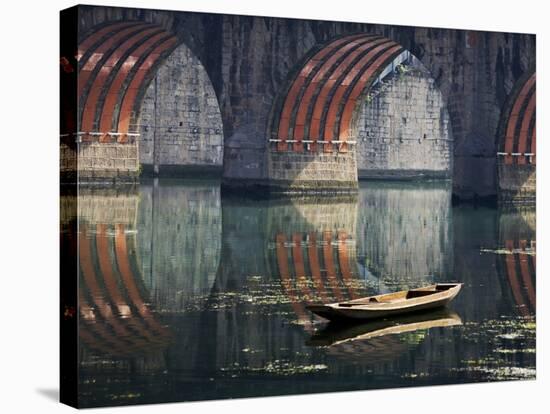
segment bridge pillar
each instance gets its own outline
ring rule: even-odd
[[[358,185],[356,155],[354,149],[344,152],[335,151],[331,152],[316,151],[302,152],[269,150],[268,155],[268,176],[270,190],[277,192],[299,192],[303,191],[324,192],[357,192]]]

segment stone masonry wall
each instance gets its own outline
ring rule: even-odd
[[[275,18],[104,7],[80,6],[79,11],[79,31],[83,33],[101,22],[126,19],[156,22],[176,34],[179,40],[186,44],[202,62],[212,82],[219,103],[224,126],[224,145],[233,147],[232,152],[226,152],[224,162],[224,182],[229,183],[243,179],[265,179],[267,175],[267,124],[275,99],[286,87],[289,77],[301,60],[313,47],[339,35],[362,32],[384,35],[399,43],[421,60],[433,76],[446,101],[452,127],[454,143],[453,160],[453,195],[465,199],[481,196],[496,195],[496,151],[495,138],[502,107],[515,82],[526,72],[532,72],[536,58],[535,36],[530,34],[503,33],[433,28]],[[248,156],[241,158],[233,154],[240,149],[247,152]]]
[[[375,86],[359,109],[354,126],[354,134],[358,142],[357,149],[357,161],[359,178],[450,177],[452,174],[452,137],[449,118],[442,96],[434,81],[425,70],[410,66],[405,73],[391,75]]]
[[[512,205],[518,205],[534,204],[536,200],[536,165],[532,164],[507,164],[502,162],[498,163],[499,187],[499,202]]]
[[[140,130],[140,162],[146,167],[156,164],[159,170],[176,167],[201,166],[217,168],[221,171],[223,156],[223,127],[217,99],[207,73],[199,60],[186,45],[180,45],[165,61],[148,87],[141,109]]]
[[[78,173],[79,181],[85,181],[89,180],[100,181],[135,181],[139,175],[138,148],[137,143],[112,143],[82,142],[76,144],[76,149],[71,148],[65,144],[61,144],[60,167],[62,176],[70,176]]]

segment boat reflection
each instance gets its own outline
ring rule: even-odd
[[[337,347],[344,344],[351,343],[357,344],[361,341],[361,345],[352,348],[356,351],[367,351],[379,356],[376,352],[390,353],[396,348],[388,345],[402,341],[394,341],[395,337],[383,339],[382,337],[393,336],[432,328],[462,325],[462,321],[459,315],[454,311],[445,308],[429,312],[416,313],[404,316],[375,320],[367,323],[357,324],[348,323],[346,324],[330,322],[321,330],[313,335],[306,341],[306,345],[316,347]]]

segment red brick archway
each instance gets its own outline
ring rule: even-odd
[[[518,84],[511,93],[507,103],[506,107],[501,116],[502,121],[499,130],[499,150],[498,155],[506,165],[513,165],[536,164],[536,72],[525,78],[520,80]]]
[[[177,38],[159,25],[136,21],[122,21],[102,25],[93,29],[79,41],[75,64],[78,75],[77,87],[78,111],[76,118],[78,127],[67,122],[62,127],[62,135],[78,135],[77,140],[85,141],[114,142],[124,143],[137,134],[137,121],[141,99],[160,62],[171,53],[177,45]],[[70,61],[73,57],[62,57],[62,61]]]
[[[384,69],[398,56],[405,51],[403,47],[391,40],[381,36],[365,34],[355,34],[336,39],[316,49],[304,62],[291,79],[288,88],[276,104],[271,119],[268,134],[271,142],[277,142],[276,151],[291,151],[301,152],[305,150],[315,151],[320,143],[324,152],[332,152],[335,144],[340,152],[345,152],[350,141],[350,131],[353,113],[357,102]]]

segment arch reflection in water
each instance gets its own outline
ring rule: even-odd
[[[517,311],[520,316],[533,319],[536,314],[536,215],[533,209],[518,211],[501,211],[499,219],[499,232],[500,246],[498,258],[498,265],[502,272],[506,275]]]
[[[278,276],[300,324],[307,325],[313,317],[304,307],[310,303],[325,303],[359,298],[366,293],[365,285],[358,275],[356,257],[356,236],[357,202],[354,198],[343,199],[337,202],[330,198],[320,198],[309,200],[296,200],[288,204],[273,207],[270,213],[268,256],[269,271]]]
[[[78,236],[78,262],[80,271],[79,290],[79,308],[80,316],[79,335],[82,345],[81,360],[83,364],[90,364],[95,360],[94,355],[104,357],[128,359],[132,362],[140,361],[140,365],[145,369],[156,369],[165,365],[161,353],[171,341],[172,334],[168,328],[164,326],[149,303],[148,293],[140,273],[136,249],[136,230],[135,225],[139,196],[134,192],[123,193],[99,190],[87,193],[83,191],[79,194],[78,213],[79,217]]]
[[[451,207],[446,185],[362,184],[358,198],[345,198],[253,201],[245,199],[220,197],[218,182],[160,182],[140,184],[138,192],[96,192],[79,202],[81,244],[73,248],[82,269],[80,326],[84,336],[81,341],[80,391],[85,405],[193,400],[465,382],[532,377],[534,373],[534,320],[522,316],[523,307],[534,313],[534,274],[529,273],[533,290],[528,289],[521,269],[534,270],[534,232],[520,213],[502,214],[491,208]],[[368,338],[351,340],[328,347],[308,346],[308,340],[324,326],[304,309],[307,303],[374,294],[452,277],[466,283],[462,292],[450,306],[463,317],[464,325],[442,326],[371,337],[400,327],[388,326],[386,331],[374,331],[328,332],[331,342],[365,334]],[[62,239],[70,241],[77,222],[68,220]],[[480,245],[487,246],[500,254],[480,254]],[[513,240],[513,255],[506,255],[506,240]],[[507,272],[509,260],[514,259],[515,278]],[[156,333],[166,328],[166,335]]]
[[[417,287],[439,281],[455,280],[453,254],[451,197],[451,184],[447,181],[397,183],[369,181],[360,183],[359,202],[362,211],[357,217],[358,240],[357,253],[359,270],[369,281],[374,290],[381,293]]]
[[[140,186],[140,202],[137,220],[137,232],[140,261],[140,270],[144,277],[144,282],[156,306],[166,312],[177,312],[192,308],[200,308],[213,286],[220,263],[221,245],[221,205],[218,181],[172,181],[168,180],[163,182],[151,181]]]

